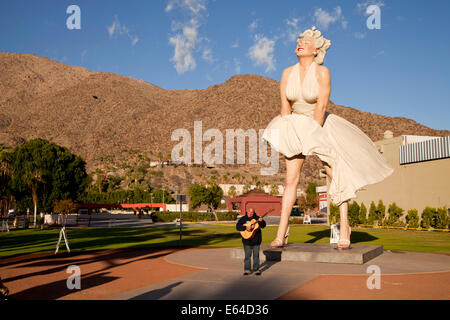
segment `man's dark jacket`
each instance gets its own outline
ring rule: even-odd
[[[246,245],[257,245],[261,244],[262,238],[262,236],[261,229],[258,229],[252,239],[246,239],[241,236],[243,244]],[[254,213],[252,217],[248,217],[246,213],[244,216],[239,219],[236,225],[236,229],[239,231],[243,231],[247,229],[244,225],[247,221],[251,221],[253,219],[258,220],[259,216]],[[264,228],[266,226],[266,222],[264,220],[256,222],[259,224],[260,228]]]

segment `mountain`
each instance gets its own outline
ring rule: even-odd
[[[225,139],[225,129],[263,129],[273,117],[279,114],[279,82],[262,76],[246,74],[233,76],[223,83],[199,90],[167,90],[144,81],[112,73],[92,72],[82,67],[66,65],[37,55],[0,52],[0,139],[0,143],[13,147],[31,138],[41,137],[66,147],[86,160],[89,172],[105,167],[104,158],[129,159],[134,152],[147,152],[154,161],[160,151],[165,159],[178,142],[170,140],[173,129],[184,128],[189,130],[193,139],[194,120],[202,120],[203,133],[209,128],[219,128]],[[342,117],[355,124],[374,141],[382,139],[385,130],[391,130],[395,136],[403,134],[441,136],[450,135],[449,130],[434,130],[404,117],[390,117],[364,112],[354,108],[334,104],[331,100],[326,110]],[[317,171],[321,166],[318,157],[308,157],[302,173],[307,177],[317,177]],[[227,166],[236,170],[259,176],[260,165],[245,165]],[[273,178],[282,181],[284,161],[280,156],[281,175]],[[193,176],[186,174],[185,182]],[[177,172],[170,175],[176,180]],[[203,148],[210,143],[205,141]]]

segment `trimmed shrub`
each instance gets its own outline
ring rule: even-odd
[[[182,217],[183,221],[188,221],[192,222],[199,221],[215,221],[214,213],[210,212],[197,212],[189,211],[187,212],[182,212]],[[152,212],[151,215],[153,222],[171,222],[180,217],[180,212],[174,212],[162,211],[160,212]],[[237,219],[238,213],[234,212],[217,212],[218,220],[221,221],[234,221]]]
[[[382,223],[385,218],[386,208],[382,200],[379,200],[376,210],[376,221],[378,226],[382,225]]]
[[[349,225],[352,227],[356,225],[359,221],[360,207],[357,202],[353,201],[348,207],[348,215]]]
[[[423,210],[422,215],[422,222],[421,227],[426,229],[431,228],[435,228],[436,224],[435,217],[436,219],[437,214],[437,210],[434,208],[428,206]]]
[[[289,220],[289,224],[303,224],[303,218],[297,217],[293,217]]]
[[[335,224],[339,223],[340,219],[340,215],[339,206],[335,205],[331,202],[330,201],[330,206],[329,223],[331,224]]]
[[[376,208],[375,203],[372,201],[370,205],[369,214],[367,221],[368,224],[371,225],[375,225],[376,219],[377,219]]]
[[[446,229],[448,224],[448,220],[449,220],[447,212],[447,208],[443,207],[444,208],[438,208],[437,210],[435,222],[435,228],[438,229]]]
[[[366,224],[367,220],[367,209],[363,202],[361,205],[359,215],[359,224]]]
[[[389,226],[404,227],[405,223],[399,219],[403,216],[403,211],[405,210],[397,206],[395,202],[393,202],[389,207],[388,211],[389,215],[385,217],[383,221],[383,225]]]
[[[418,228],[420,224],[419,223],[419,218],[417,209],[411,209],[407,211],[409,212],[408,213],[406,217],[407,225],[408,228]]]

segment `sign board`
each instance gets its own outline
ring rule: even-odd
[[[177,195],[176,197],[176,201],[181,202],[186,202],[186,195]]]

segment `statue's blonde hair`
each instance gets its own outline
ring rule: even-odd
[[[304,37],[312,37],[314,40],[315,48],[320,50],[316,57],[314,59],[315,62],[322,65],[326,54],[326,52],[329,48],[331,44],[330,40],[324,38],[319,30],[314,26],[310,29],[305,30],[302,34],[300,34],[297,40],[297,44],[299,45],[300,44],[300,40]]]

